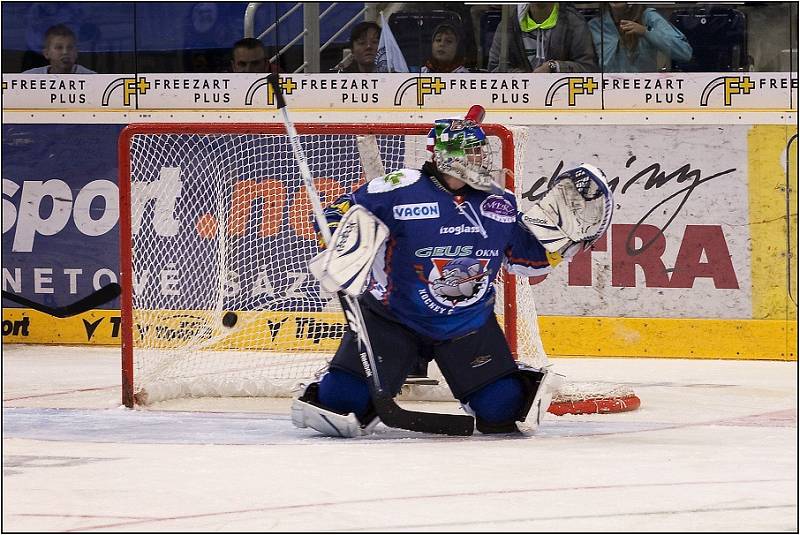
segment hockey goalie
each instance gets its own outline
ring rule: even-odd
[[[495,295],[493,282],[504,265],[511,273],[525,277],[543,275],[596,241],[610,225],[613,203],[603,172],[585,163],[554,178],[543,196],[525,214],[518,211],[514,194],[497,185],[503,171],[493,167],[493,156],[480,123],[484,112],[473,108],[465,119],[437,119],[427,138],[431,159],[419,169],[403,169],[375,178],[337,200],[324,211],[333,236],[330,245],[312,260],[309,267],[324,289],[358,297],[383,388],[396,395],[421,356],[435,360],[456,400],[475,418],[476,429],[482,433],[516,433],[533,431],[546,411],[560,378],[548,368],[535,369],[516,362],[493,312]],[[371,402],[370,390],[353,331],[345,333],[325,375],[310,385],[292,404],[292,420],[297,427],[310,427],[326,435],[352,437],[370,434],[379,421]]]

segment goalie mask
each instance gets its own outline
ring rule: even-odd
[[[503,188],[498,185],[493,175],[496,174],[492,167],[492,152],[487,140],[485,133],[479,125],[472,120],[464,119],[441,119],[435,121],[434,127],[429,132],[427,142],[428,150],[434,154],[432,158],[440,172],[458,178],[474,188],[479,190],[502,194]]]

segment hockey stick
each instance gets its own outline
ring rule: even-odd
[[[381,384],[368,334],[358,301],[342,292],[338,292],[348,326],[355,335],[359,346],[360,359],[369,384],[374,408],[381,421],[387,426],[421,432],[462,436],[472,435],[474,428],[474,420],[471,416],[410,411],[399,407],[390,393],[386,392]],[[268,82],[272,88],[277,108],[281,111],[284,124],[307,191],[311,202],[313,213],[325,243],[331,243],[331,236],[318,193],[315,188],[307,160],[296,130],[288,114],[287,106],[280,89],[278,75],[273,73],[268,76]]]
[[[369,181],[376,177],[387,175],[382,161],[376,139],[374,135],[360,135],[356,137],[356,141],[363,170],[366,180]]]
[[[59,318],[66,318],[86,312],[95,308],[119,296],[121,292],[121,286],[117,283],[110,283],[85,297],[69,305],[58,307],[50,307],[30,300],[26,298],[4,290],[2,292],[2,297],[18,304],[20,304],[38,311]]]

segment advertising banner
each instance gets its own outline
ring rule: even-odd
[[[610,125],[606,126],[537,126],[524,153],[525,173],[516,178],[523,211],[553,176],[584,161],[604,169],[615,193],[616,209],[611,231],[589,251],[556,271],[536,289],[540,314],[648,317],[749,318],[752,310],[748,189],[748,126],[688,126],[656,127]],[[119,126],[11,126],[4,126],[3,203],[3,285],[30,299],[60,305],[116,279],[118,267],[118,204],[116,145]],[[193,173],[187,163],[180,174],[171,203],[177,214],[188,212],[182,203],[209,178],[201,165]],[[153,235],[151,247],[170,249],[179,237],[187,250],[206,251],[205,240],[185,234],[196,229],[193,221],[175,221],[181,229],[176,237]],[[275,234],[256,237],[260,241],[315,239],[298,233],[288,219],[293,210],[283,210],[285,221],[274,222]],[[358,176],[338,176],[334,160],[316,163],[318,176],[332,177],[351,189]],[[140,284],[156,284],[165,266],[153,265],[137,279]],[[273,287],[291,286],[291,275],[275,269],[268,276]],[[237,177],[241,182],[271,175],[269,168],[248,167],[250,175]],[[241,274],[241,281],[259,281],[258,274]],[[153,166],[151,180],[159,180],[163,169]],[[282,184],[288,192],[296,191],[300,184]],[[208,249],[210,270],[216,253]],[[202,279],[206,274],[198,271],[191,276]],[[153,254],[153,262],[168,256]],[[242,284],[242,293],[253,291]]]
[[[117,282],[119,265],[118,236],[117,138],[122,127],[117,125],[4,125],[2,132],[2,177],[3,236],[2,288],[48,306],[64,306],[111,282]],[[118,299],[103,306],[119,309]]]
[[[474,104],[480,104],[490,110],[676,110],[797,109],[798,80],[789,73],[735,73],[569,74],[452,74],[375,73],[371,74],[281,74],[281,87],[284,94],[291,97],[292,107],[301,110],[395,110],[432,108],[467,109]],[[3,74],[3,109],[126,110],[257,110],[274,106],[274,98],[263,74],[209,74],[155,73],[151,74],[105,74],[72,76]]]
[[[537,306],[541,314],[646,317],[745,318],[751,317],[750,246],[748,199],[748,126],[700,126],[680,125],[656,128],[630,125],[596,126],[541,126],[530,136],[525,157],[527,171],[521,181],[523,211],[544,189],[549,178],[584,161],[605,170],[615,197],[615,211],[610,231],[591,250],[572,261],[566,269],[556,269],[536,290]]]

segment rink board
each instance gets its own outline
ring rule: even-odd
[[[498,78],[512,102],[500,106],[486,101],[489,122],[529,126],[524,173],[516,177],[521,209],[525,209],[551,176],[584,160],[605,169],[615,193],[615,213],[611,228],[592,248],[533,287],[545,349],[555,355],[640,356],[718,358],[797,359],[797,173],[796,80],[768,73],[750,77],[667,75],[644,76],[660,93],[648,92],[625,76],[612,77],[596,92],[571,93],[577,83],[558,86],[560,77],[541,77],[545,84],[522,88],[523,80],[509,75]],[[276,122],[275,112],[258,109],[257,100],[270,99],[268,88],[256,79],[234,79],[228,88],[233,96],[228,104],[189,103],[194,93],[135,92],[122,78],[86,77],[82,104],[45,106],[48,91],[22,88],[23,77],[12,76],[4,110],[3,213],[3,289],[54,307],[70,303],[118,277],[118,238],[116,138],[125,123],[135,121]],[[467,95],[494,98],[479,86],[492,81],[478,76],[443,78],[439,93],[426,93],[422,77],[412,84],[398,74],[374,79],[378,103],[340,104],[336,78],[285,77],[284,84],[298,83],[291,96],[295,121],[419,122],[451,114]],[[117,299],[99,310],[63,321],[7,305],[3,312],[3,342],[117,345],[120,329]],[[332,325],[330,333],[341,333],[341,320],[291,314],[281,329],[297,334],[314,321]],[[338,335],[303,341],[314,349],[333,350]],[[606,108],[626,103],[631,111],[597,109],[602,89]],[[61,204],[48,223],[42,222],[56,197]],[[278,232],[293,233],[288,216]],[[144,75],[154,90],[160,75]],[[414,103],[415,86],[424,103]],[[103,90],[110,100],[102,104]]]

